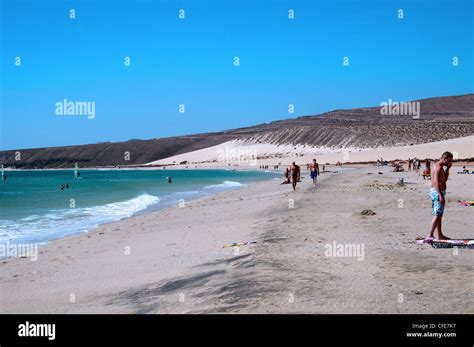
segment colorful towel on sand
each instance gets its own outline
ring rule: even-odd
[[[474,200],[467,200],[463,201],[458,201],[458,204],[462,206],[474,206]]]
[[[258,242],[256,241],[245,241],[243,242],[238,242],[230,244],[224,245],[223,248],[234,247],[244,246],[250,244],[254,244]]]
[[[426,238],[418,238],[414,241],[418,244],[431,244],[433,248],[451,248],[455,247],[466,248],[474,249],[474,239],[458,239],[442,240]]]

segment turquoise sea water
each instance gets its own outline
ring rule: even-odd
[[[37,242],[42,243],[64,236],[87,231],[101,224],[112,222],[137,214],[173,205],[178,205],[182,200],[186,201],[242,186],[254,181],[271,179],[282,174],[254,171],[195,170],[81,170],[79,179],[74,178],[73,170],[49,171],[6,171],[7,180],[0,183],[0,242],[21,243]],[[172,176],[172,183],[168,183],[168,176]],[[61,186],[66,184],[70,186],[61,190]]]

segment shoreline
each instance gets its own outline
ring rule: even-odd
[[[148,208],[138,212],[131,216],[127,217],[121,219],[100,224],[88,230],[64,235],[49,241],[28,243],[28,245],[34,245],[40,248],[58,241],[67,239],[72,238],[82,237],[94,232],[98,229],[102,227],[112,226],[115,224],[119,224],[125,221],[132,220],[135,218],[152,214],[155,214],[164,211],[168,209],[173,209],[177,206],[164,206],[157,209],[151,209],[147,211]],[[194,202],[196,203],[203,202],[207,199],[219,197],[222,194],[242,189],[244,189],[248,186],[247,184],[242,186],[233,188],[223,191],[207,196],[201,196],[194,199],[188,200],[188,202]],[[11,256],[6,257],[0,257],[0,261],[5,260],[10,260],[16,258]],[[5,244],[17,245],[15,243],[11,243],[9,239]],[[252,182],[251,185],[258,182]]]
[[[62,235],[51,239],[22,242],[18,243],[13,240],[8,240],[1,244],[22,245],[34,246],[39,248],[51,243],[65,238],[86,235],[96,230],[102,226],[121,222],[135,217],[142,216],[177,207],[173,204],[168,203],[163,205],[159,205],[162,198],[167,197],[167,195],[162,196],[157,198],[161,199],[156,203],[148,206],[141,210],[134,213],[133,215],[116,220],[100,223],[86,230],[75,231],[70,233],[66,232]],[[209,198],[216,197],[227,192],[237,190],[243,189],[250,185],[263,181],[273,181],[278,177],[269,177],[262,180],[252,180],[244,183],[238,182],[241,185],[227,187],[222,190],[210,193],[202,191],[195,196],[188,199],[186,199],[186,203],[194,202]],[[9,255],[5,257],[0,257],[0,260],[12,258]],[[104,205],[96,205],[87,208],[92,208],[100,206],[107,206],[108,204]],[[113,203],[126,202],[124,201],[114,201]],[[273,175],[279,171],[272,171]],[[176,205],[179,205],[180,201],[176,201]],[[183,171],[180,169],[176,169],[176,171]],[[138,198],[140,196],[137,196],[131,200]],[[32,239],[35,237],[28,237]],[[200,187],[204,189],[206,187]],[[175,192],[170,194],[175,194]]]
[[[185,165],[179,164],[170,164],[157,167],[154,166],[150,167],[145,164],[139,166],[115,168],[111,167],[80,167],[78,171],[152,171],[154,170],[159,171],[166,170],[170,171],[185,170],[211,170],[234,171],[245,171],[270,172],[284,172],[280,168],[276,170],[271,169],[263,170],[254,165],[244,166],[235,166],[235,164],[231,164],[231,166],[221,166],[221,162],[216,166],[209,165],[209,163],[192,164],[198,167],[185,167]],[[358,167],[371,165],[375,166],[376,160],[370,160],[372,161],[350,162],[344,162],[339,165],[335,163],[325,163],[326,166],[341,168],[339,167]],[[74,168],[55,168],[33,169],[20,169],[5,167],[4,172],[55,171],[74,171]],[[474,165],[473,157],[458,159],[453,161],[453,166]],[[271,166],[279,164],[277,163],[270,163],[269,159],[258,159],[263,165],[267,165]],[[284,159],[288,159],[301,166],[307,163],[303,163],[297,159],[293,158],[281,158]],[[390,163],[397,162],[406,163],[407,159],[394,159],[386,161]],[[292,163],[288,162],[287,163],[278,165],[282,167],[288,166]],[[316,155],[305,157],[305,159],[316,158],[319,156]],[[438,160],[435,158],[430,160],[434,161]],[[319,162],[320,165],[324,164]],[[419,159],[423,161],[424,159]]]
[[[467,249],[454,254],[452,249],[437,249],[413,243],[416,237],[424,234],[431,218],[427,191],[429,182],[417,178],[415,172],[394,173],[387,167],[366,166],[352,170],[321,174],[318,189],[313,190],[306,170],[302,170],[302,181],[293,193],[289,185],[281,185],[277,180],[265,180],[248,186],[191,202],[183,208],[173,207],[101,226],[86,234],[64,238],[43,246],[36,262],[19,258],[11,258],[0,263],[2,286],[0,309],[6,313],[474,313],[474,306],[464,295],[473,288],[467,278],[473,271],[474,252]],[[444,229],[450,237],[469,237],[472,209],[456,205],[456,199],[471,199],[473,176],[453,174],[448,183],[448,204]],[[334,257],[325,255],[326,249],[335,243],[364,245],[366,254],[359,261],[357,257]],[[230,243],[254,240],[258,242],[236,248],[222,246]],[[376,215],[361,216],[359,211],[372,208]],[[407,184],[399,188],[395,184],[401,176]],[[403,199],[404,207],[398,208],[399,199]]]

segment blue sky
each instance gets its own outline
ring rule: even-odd
[[[7,149],[58,146],[124,140],[135,138],[145,139],[223,130],[336,109],[378,105],[389,99],[401,101],[437,96],[474,93],[473,50],[473,2],[456,0],[438,1],[249,1],[125,1],[1,0],[1,87],[0,148]],[[55,114],[55,102],[64,100],[96,102],[96,115],[93,120],[83,116],[59,116]],[[178,19],[178,9],[185,9],[185,20]],[[288,114],[288,104],[295,104],[295,114]],[[69,19],[69,9],[76,10],[76,19]],[[288,19],[288,9],[295,10],[295,19]],[[131,66],[124,66],[124,56],[131,57]],[[178,104],[185,104],[185,114],[178,113]],[[459,58],[459,66],[452,66],[453,55]],[[398,9],[404,10],[404,19],[397,19]],[[233,66],[235,56],[240,57],[240,67]],[[15,66],[15,57],[21,57],[21,66]],[[349,57],[349,66],[343,66],[343,57]]]

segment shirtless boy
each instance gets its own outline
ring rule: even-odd
[[[430,230],[427,241],[433,240],[433,236],[436,229],[438,230],[438,239],[443,240],[450,239],[442,234],[442,220],[445,204],[446,185],[449,175],[449,171],[452,165],[453,154],[449,152],[444,152],[431,171],[431,189],[429,194],[432,204],[432,211],[433,217]],[[446,170],[443,168],[446,167]]]

